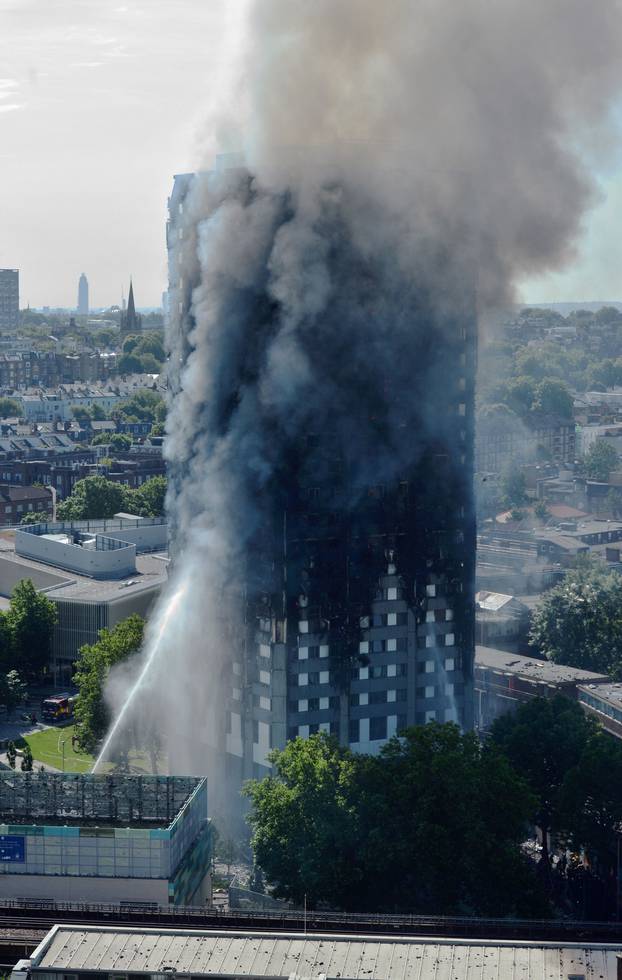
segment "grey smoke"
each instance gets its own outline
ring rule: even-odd
[[[480,311],[509,300],[522,276],[559,267],[572,256],[585,212],[596,192],[583,156],[586,146],[607,144],[622,71],[620,5],[612,0],[587,5],[584,0],[384,0],[256,0],[247,9],[245,42],[224,115],[210,115],[206,143],[215,151],[237,154],[244,166],[213,168],[207,158],[186,199],[173,258],[181,276],[181,293],[173,298],[169,331],[173,394],[167,426],[166,452],[175,474],[168,505],[177,536],[176,579],[186,583],[186,599],[150,686],[149,705],[170,744],[172,771],[205,771],[207,740],[220,745],[225,732],[218,718],[237,642],[223,612],[233,586],[253,580],[246,547],[266,522],[266,498],[287,475],[286,454],[313,433],[332,431],[351,474],[351,487],[391,478],[412,463],[428,435],[443,424],[435,405],[445,383],[441,361],[428,351],[473,303],[473,282]],[[425,392],[409,402],[412,358],[428,365]],[[324,453],[299,449],[302,476],[324,466]],[[189,295],[192,327],[185,352],[178,303]]]

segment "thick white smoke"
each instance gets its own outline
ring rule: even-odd
[[[149,698],[169,742],[172,771],[203,771],[206,763],[203,735],[223,701],[222,672],[229,667],[237,640],[223,626],[229,586],[248,581],[245,546],[266,519],[263,494],[287,475],[287,454],[309,431],[320,432],[330,423],[358,486],[378,472],[389,479],[416,456],[422,431],[438,423],[438,413],[407,404],[413,343],[425,348],[427,329],[434,338],[472,302],[474,281],[480,309],[506,301],[521,277],[560,266],[571,254],[595,189],[581,153],[597,138],[604,147],[622,72],[620,5],[614,0],[497,0],[255,0],[246,11],[244,43],[219,115],[210,118],[204,173],[193,182],[177,226],[173,263],[181,280],[170,323],[174,393],[168,418],[166,451],[175,475],[168,501],[177,537],[176,580],[183,580],[187,593],[156,667]],[[213,170],[211,152],[237,153],[247,168]],[[446,379],[432,359],[429,380],[431,403]],[[385,395],[387,380],[403,398],[399,415]],[[181,332],[192,321],[180,372]],[[178,311],[185,296],[191,306],[184,326]],[[225,730],[216,723],[210,739],[221,745]]]

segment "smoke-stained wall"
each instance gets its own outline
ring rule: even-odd
[[[474,312],[508,300],[521,276],[558,267],[571,255],[584,211],[595,197],[584,148],[610,143],[610,108],[620,82],[620,9],[614,0],[588,6],[580,0],[467,0],[460,4],[435,0],[316,0],[255,0],[231,8],[237,60],[206,121],[206,173],[179,178],[171,201],[169,331],[172,394],[165,445],[171,471],[169,507],[176,538],[176,575],[185,589],[183,607],[154,677],[152,703],[172,732],[174,765],[204,771],[206,740],[220,753],[225,741],[244,775],[263,767],[270,744],[324,725],[359,747],[373,746],[400,723],[452,716],[451,697],[466,724],[471,652],[473,533],[471,498]],[[229,154],[212,170],[215,152]]]

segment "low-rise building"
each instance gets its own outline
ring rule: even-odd
[[[482,590],[475,595],[476,609],[476,643],[489,647],[496,647],[518,652],[526,645],[530,618],[530,606],[524,601],[515,596]]]
[[[512,978],[559,980],[620,980],[622,945],[579,942],[498,942],[490,940],[335,934],[200,931],[185,929],[103,927],[92,925],[56,925],[29,959],[17,963],[10,980],[69,980],[74,977],[95,980],[151,980],[178,976],[194,980],[248,978],[255,980],[326,980],[330,978],[378,980],[508,980]]]
[[[45,523],[0,533],[0,596],[8,600],[20,579],[30,578],[38,590],[44,592],[56,606],[58,618],[53,630],[50,671],[56,684],[68,684],[71,680],[80,646],[95,643],[102,628],[110,629],[132,614],[148,615],[167,580],[167,524],[163,518],[118,517],[99,521]]]
[[[52,496],[48,488],[40,486],[18,486],[7,484],[0,484],[0,526],[8,526],[20,523],[27,514],[38,513],[45,517],[51,513],[53,504]]]
[[[604,729],[612,735],[618,738],[622,738],[622,683],[600,683],[596,684],[592,682],[580,685],[577,689],[577,697],[586,712],[598,719]]]
[[[590,691],[598,691],[601,685],[610,685],[610,678],[604,675],[529,657],[520,656],[506,651],[476,645],[474,673],[475,707],[476,728],[481,731],[487,731],[495,719],[538,697],[550,698],[559,693],[581,701],[578,691],[588,685]]]
[[[155,903],[159,905],[202,905],[209,899],[212,828],[208,820],[207,779],[198,777],[6,772],[0,782],[0,897],[38,900]]]

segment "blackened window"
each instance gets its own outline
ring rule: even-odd
[[[387,721],[386,717],[372,717],[370,720],[370,740],[377,740],[387,738]]]
[[[349,742],[359,742],[359,720],[355,719],[351,719],[349,722]]]

